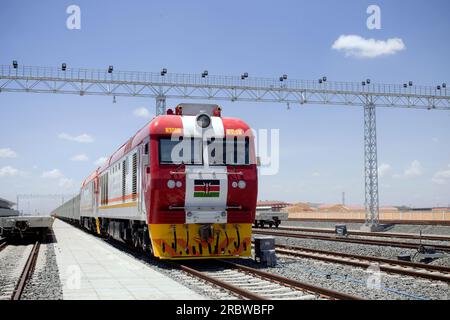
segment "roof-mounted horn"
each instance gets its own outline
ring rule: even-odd
[[[199,114],[206,114],[210,116],[220,116],[221,107],[216,104],[204,104],[184,103],[180,103],[176,108],[176,112],[179,107],[181,111],[182,109],[182,113],[177,113],[175,114],[190,115],[195,116]]]

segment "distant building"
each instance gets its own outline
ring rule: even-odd
[[[432,211],[435,212],[450,212],[450,207],[436,207],[432,208]]]

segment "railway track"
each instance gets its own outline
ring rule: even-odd
[[[424,246],[428,246],[432,247],[437,250],[446,252],[450,252],[450,246],[446,245],[434,244],[428,243],[424,243],[402,242],[390,240],[368,239],[356,238],[352,238],[337,236],[329,236],[310,234],[293,233],[277,231],[259,230],[253,230],[254,234],[268,235],[280,237],[296,238],[305,239],[314,239],[319,240],[339,242],[354,243],[368,245],[387,246],[403,248],[414,249],[418,249],[420,245]]]
[[[333,263],[349,265],[363,268],[367,268],[375,264],[379,267],[380,271],[422,278],[450,283],[450,267],[422,264],[424,263],[416,263],[385,258],[344,253],[293,246],[281,245],[276,245],[276,251],[279,253],[291,256],[313,259]]]
[[[400,220],[380,219],[378,223],[385,224],[396,224],[419,225],[446,225],[446,226],[450,225],[450,220],[410,220],[404,219]],[[327,222],[350,223],[364,223],[367,221],[364,219],[339,219],[333,218],[335,219],[319,218],[289,218],[289,221],[310,222]]]
[[[349,230],[348,233],[350,235],[364,236],[373,237],[400,238],[405,239],[426,240],[435,241],[450,241],[450,236],[438,235],[422,235],[403,233],[391,233],[387,232],[379,233],[373,233],[361,231],[353,230]],[[289,231],[293,231],[315,233],[327,233],[334,234],[336,230],[327,228],[313,228],[291,227],[285,227],[279,226],[276,230]]]
[[[269,300],[273,299],[297,300],[327,299],[330,300],[363,300],[363,298],[302,282],[266,272],[261,270],[245,266],[240,264],[222,260],[208,260],[202,261],[202,265],[198,265],[198,261],[182,261],[184,262],[157,259],[139,252],[134,248],[116,240],[107,240],[107,242],[114,246],[132,253],[139,259],[150,260],[174,269],[182,270],[197,279],[203,280],[214,286],[230,292],[234,295],[245,299],[254,300]]]
[[[12,300],[20,300],[23,292],[29,279],[30,279],[33,273],[39,252],[40,245],[40,241],[36,241],[33,245],[23,245],[11,246],[7,253],[2,253],[1,261],[0,265],[2,270],[2,274],[0,277],[0,299],[5,300],[5,299]],[[3,249],[8,246],[5,241]]]
[[[231,292],[245,299],[256,300],[289,299],[292,300],[311,300],[320,299],[343,300],[361,300],[362,298],[320,287],[266,272],[239,264],[221,260],[218,260],[212,266],[210,262],[207,267],[203,266],[201,268],[183,263],[170,262],[170,264],[194,276]]]

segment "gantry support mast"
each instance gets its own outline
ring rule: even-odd
[[[118,97],[147,97],[156,99],[156,114],[165,114],[166,99],[190,99],[265,102],[292,104],[317,104],[351,106],[362,106],[364,110],[365,192],[366,226],[369,230],[376,230],[379,219],[378,210],[379,206],[376,129],[376,107],[399,108],[410,108],[434,110],[450,110],[450,94],[445,85],[436,87],[416,86],[411,83],[400,85],[381,84],[364,81],[360,83],[348,82],[334,82],[323,79],[318,81],[298,80],[289,80],[284,76],[278,79],[256,78],[245,76],[215,76],[206,74],[178,74],[163,72],[157,73],[104,70],[65,68],[22,66],[2,65],[0,71],[0,92],[58,93],[84,95],[102,95]]]
[[[365,207],[366,227],[372,231],[377,228],[379,221],[379,204],[378,181],[377,147],[376,126],[376,108],[374,104],[369,101],[364,105],[364,143],[365,165]]]

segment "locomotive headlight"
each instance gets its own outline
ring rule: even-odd
[[[183,187],[182,186],[182,182],[181,181],[177,181],[176,183],[176,187],[179,188]]]
[[[232,187],[235,188],[239,187],[238,186],[238,183],[235,181],[232,182]]]
[[[241,189],[244,189],[246,186],[246,182],[244,180],[240,180],[238,183],[238,187]]]
[[[201,114],[197,116],[196,121],[197,125],[202,128],[208,128],[211,122],[211,118],[206,114]]]
[[[174,188],[176,184],[174,180],[168,180],[167,183],[167,187],[171,189],[172,189]]]

